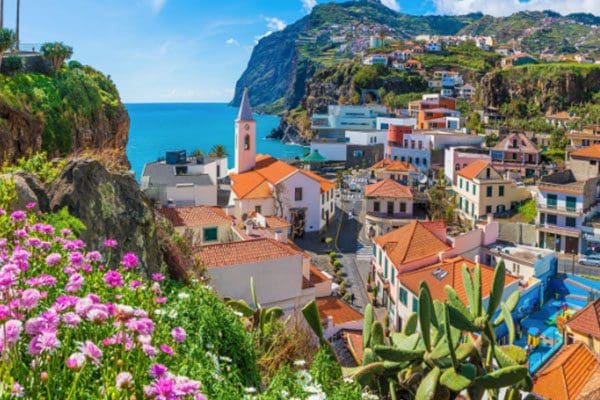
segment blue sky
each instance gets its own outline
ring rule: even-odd
[[[230,101],[236,81],[245,68],[257,38],[271,31],[280,29],[305,15],[310,7],[325,0],[52,0],[21,0],[21,42],[38,43],[49,41],[62,41],[74,47],[74,59],[93,66],[112,76],[125,102],[203,102]],[[505,15],[519,9],[531,8],[594,12],[600,14],[600,0],[531,0],[525,3],[518,0],[505,0],[494,2],[487,0],[381,0],[391,8],[413,14],[436,13],[460,13],[479,10],[496,15]],[[5,0],[5,26],[14,27],[14,0]]]

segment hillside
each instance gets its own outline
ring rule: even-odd
[[[332,66],[345,59],[353,58],[353,54],[364,49],[355,41],[346,48],[332,40],[340,31],[368,38],[370,34],[378,34],[383,31],[387,35],[399,40],[412,38],[420,34],[452,35],[456,34],[475,35],[491,35],[498,38],[498,44],[510,44],[529,52],[550,51],[560,53],[570,53],[579,51],[595,53],[600,51],[600,31],[597,25],[599,18],[589,14],[573,14],[565,17],[553,12],[520,12],[508,17],[496,18],[478,13],[461,16],[416,16],[397,13],[374,1],[343,2],[317,5],[309,15],[280,31],[263,38],[255,47],[247,68],[237,83],[232,105],[239,105],[243,88],[248,87],[257,109],[267,112],[280,112],[294,108],[299,105],[305,93],[306,83],[319,68]]]
[[[18,159],[44,150],[51,157],[60,156],[84,150],[111,152],[117,163],[128,166],[125,150],[129,128],[129,116],[120,100],[118,91],[111,79],[90,67],[82,66],[76,62],[71,62],[68,66],[64,66],[56,77],[38,73],[20,73],[12,76],[0,75],[0,141],[3,145],[0,151],[0,162],[14,162]]]

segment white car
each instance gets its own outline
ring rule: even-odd
[[[591,254],[587,255],[583,255],[579,258],[579,262],[584,265],[593,266],[600,266],[600,254]]]

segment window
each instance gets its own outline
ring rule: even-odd
[[[401,156],[401,161],[403,162],[407,161],[406,160],[405,156]]]
[[[459,187],[461,190],[463,186],[463,182],[462,178],[459,178]]]
[[[204,241],[206,242],[210,241],[214,241],[218,239],[218,231],[217,227],[212,227],[210,228],[205,228],[203,229],[203,233]]]
[[[295,201],[302,201],[302,188],[295,188]]]
[[[415,140],[411,140],[411,148],[414,149],[415,147]]]
[[[246,134],[244,138],[244,150],[249,150],[250,148],[250,135]]]
[[[387,214],[391,215],[394,214],[394,202],[387,202]]]
[[[423,166],[427,166],[427,159],[423,158],[422,162]]]
[[[465,188],[467,192],[469,191],[470,187],[470,183],[471,182],[467,181],[465,183]]]
[[[395,283],[395,275],[393,267],[391,272],[390,270],[391,280],[391,284],[394,285]]]
[[[417,157],[415,159],[415,165],[419,165],[420,163],[420,159],[421,158]]]
[[[486,197],[490,198],[491,197],[493,196],[493,188],[492,186],[488,186],[486,189]]]
[[[462,197],[459,197],[459,208],[462,209]]]
[[[400,211],[401,213],[405,213],[406,211],[406,203],[402,202],[400,204]]]
[[[364,154],[362,150],[355,150],[353,153],[353,157],[356,158],[362,158]]]
[[[469,203],[467,199],[464,200],[465,212],[469,213],[468,212],[469,208]]]
[[[476,187],[474,183],[473,186],[472,191],[473,195],[476,195]]]
[[[568,227],[576,228],[576,218],[572,217],[566,217],[565,225]]]
[[[384,263],[385,264],[384,269],[384,276],[387,280],[388,276],[388,260],[386,256]]]
[[[575,211],[576,209],[576,205],[577,201],[576,197],[568,196],[566,198],[566,207],[568,211]]]
[[[407,290],[401,287],[400,286],[398,296],[399,300],[402,304],[406,306],[408,301],[408,294]]]
[[[418,299],[417,297],[413,297],[412,307],[412,311],[416,313],[418,312]]]
[[[499,187],[499,197],[503,197],[504,195],[504,186],[502,185],[500,186]]]
[[[486,178],[489,179],[491,175],[491,171],[490,168],[487,168],[486,171]]]
[[[261,214],[262,209],[260,205],[256,205],[255,208],[255,212],[259,214]]]
[[[486,214],[488,214],[492,213],[492,206],[486,206]]]
[[[220,165],[218,165],[216,167],[216,171],[217,177],[218,179],[221,175],[221,172]]]
[[[325,195],[323,195],[325,194],[321,195],[321,204],[323,205],[325,202]]]
[[[544,213],[540,213],[540,223],[543,224],[545,223],[545,215]]]
[[[557,225],[557,216],[553,214],[547,214],[546,219],[547,224]]]
[[[548,194],[547,197],[547,207],[550,208],[556,208],[557,204],[557,195],[555,194]]]
[[[375,201],[373,204],[373,208],[374,212],[380,212],[380,203],[379,201]]]

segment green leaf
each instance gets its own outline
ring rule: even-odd
[[[424,351],[420,350],[414,350],[402,349],[390,346],[380,345],[375,345],[374,350],[375,354],[380,357],[384,360],[396,362],[400,362],[411,361],[416,360],[424,356]]]
[[[412,350],[416,348],[418,343],[420,339],[420,333],[415,333],[408,336],[403,333],[394,332],[390,334],[390,338],[391,342],[394,347],[400,348],[408,350]]]
[[[485,389],[497,389],[507,387],[515,384],[528,377],[528,368],[524,366],[509,366],[497,370],[475,379],[474,384]]]
[[[378,375],[382,374],[384,371],[384,362],[376,362],[357,368],[351,372],[350,376],[363,386],[367,385]]]
[[[506,324],[508,330],[509,338],[509,344],[513,344],[514,343],[515,335],[515,331],[514,322],[512,316],[512,315],[504,303],[501,306],[501,313],[503,316],[504,321]]]
[[[254,278],[255,277],[251,276],[250,281],[250,288],[252,301],[255,308],[258,309],[260,308],[260,304],[258,303],[257,296],[255,288],[255,283]]]
[[[283,317],[284,313],[282,309],[279,307],[272,307],[268,309],[267,310],[265,314],[266,320],[271,322],[280,318]]]
[[[373,308],[371,304],[367,304],[365,308],[363,323],[363,349],[370,347],[371,332],[371,328],[374,318]]]
[[[450,323],[457,328],[462,331],[476,332],[481,331],[479,327],[468,319],[464,314],[450,305],[448,305],[449,317]]]
[[[493,280],[491,291],[488,304],[487,313],[489,317],[493,316],[501,300],[504,288],[505,280],[505,266],[503,261],[501,261],[496,267],[494,271]]]
[[[512,313],[516,307],[519,301],[520,297],[520,292],[517,290],[510,295],[504,304],[505,304],[508,310]],[[494,321],[494,326],[498,326],[505,320],[501,312],[500,314]],[[490,314],[490,318],[492,317]]]
[[[522,348],[518,346],[514,345],[507,345],[505,346],[495,346],[494,349],[497,361],[498,361],[499,365],[503,367],[513,365],[524,365],[527,361],[527,355],[526,351]]]
[[[375,321],[372,323],[371,332],[371,347],[374,347],[376,345],[383,345],[385,336],[384,334],[384,330],[383,326],[380,321]]]
[[[430,328],[431,330],[432,308],[432,302],[430,293],[428,288],[425,282],[422,282],[421,284],[419,296],[419,320],[421,331],[422,337],[427,351],[431,351],[431,335]]]
[[[444,304],[437,300],[433,300],[433,307],[434,313],[432,313],[432,324],[439,330],[440,327],[443,326],[444,314],[445,313],[444,308]]]
[[[457,370],[453,368],[449,368],[445,370],[440,379],[440,383],[448,388],[453,391],[459,392],[465,389],[471,385],[476,376],[476,367],[471,364],[464,364]]]
[[[242,314],[243,317],[247,318],[251,317],[254,313],[254,310],[243,300],[231,300],[226,303],[231,309],[232,309],[237,312]]]
[[[452,334],[451,325],[450,327],[449,307],[447,303],[444,308],[445,310],[445,325],[447,345],[448,347],[454,369],[456,369],[458,364],[453,341]]]
[[[415,400],[433,400],[437,389],[438,383],[441,373],[440,369],[437,367],[435,367],[424,377],[420,384],[416,393]]]
[[[462,301],[455,290],[455,289],[448,285],[445,286],[445,291],[447,295],[449,303],[455,308],[463,313],[467,317],[471,320],[473,319],[472,314]]]
[[[374,352],[371,348],[365,348],[363,352],[363,356],[362,365],[367,365],[376,362],[378,359]]]
[[[417,331],[418,318],[416,313],[412,313],[407,319],[404,326],[403,333],[408,336],[413,334]]]
[[[471,341],[464,343],[460,344],[456,350],[456,355],[457,359],[462,361],[471,355],[475,349],[474,345]]]
[[[474,291],[475,309],[474,316],[482,316],[482,284],[481,271],[481,267],[479,263],[477,263],[474,270],[473,285]]]
[[[477,315],[476,310],[474,307],[475,301],[474,294],[475,296],[475,291],[471,274],[469,271],[466,263],[463,263],[461,270],[463,282],[463,284],[470,307],[471,314],[475,316]]]
[[[317,337],[322,341],[324,340],[323,328],[317,305],[314,300],[303,307],[302,312],[307,322]]]

